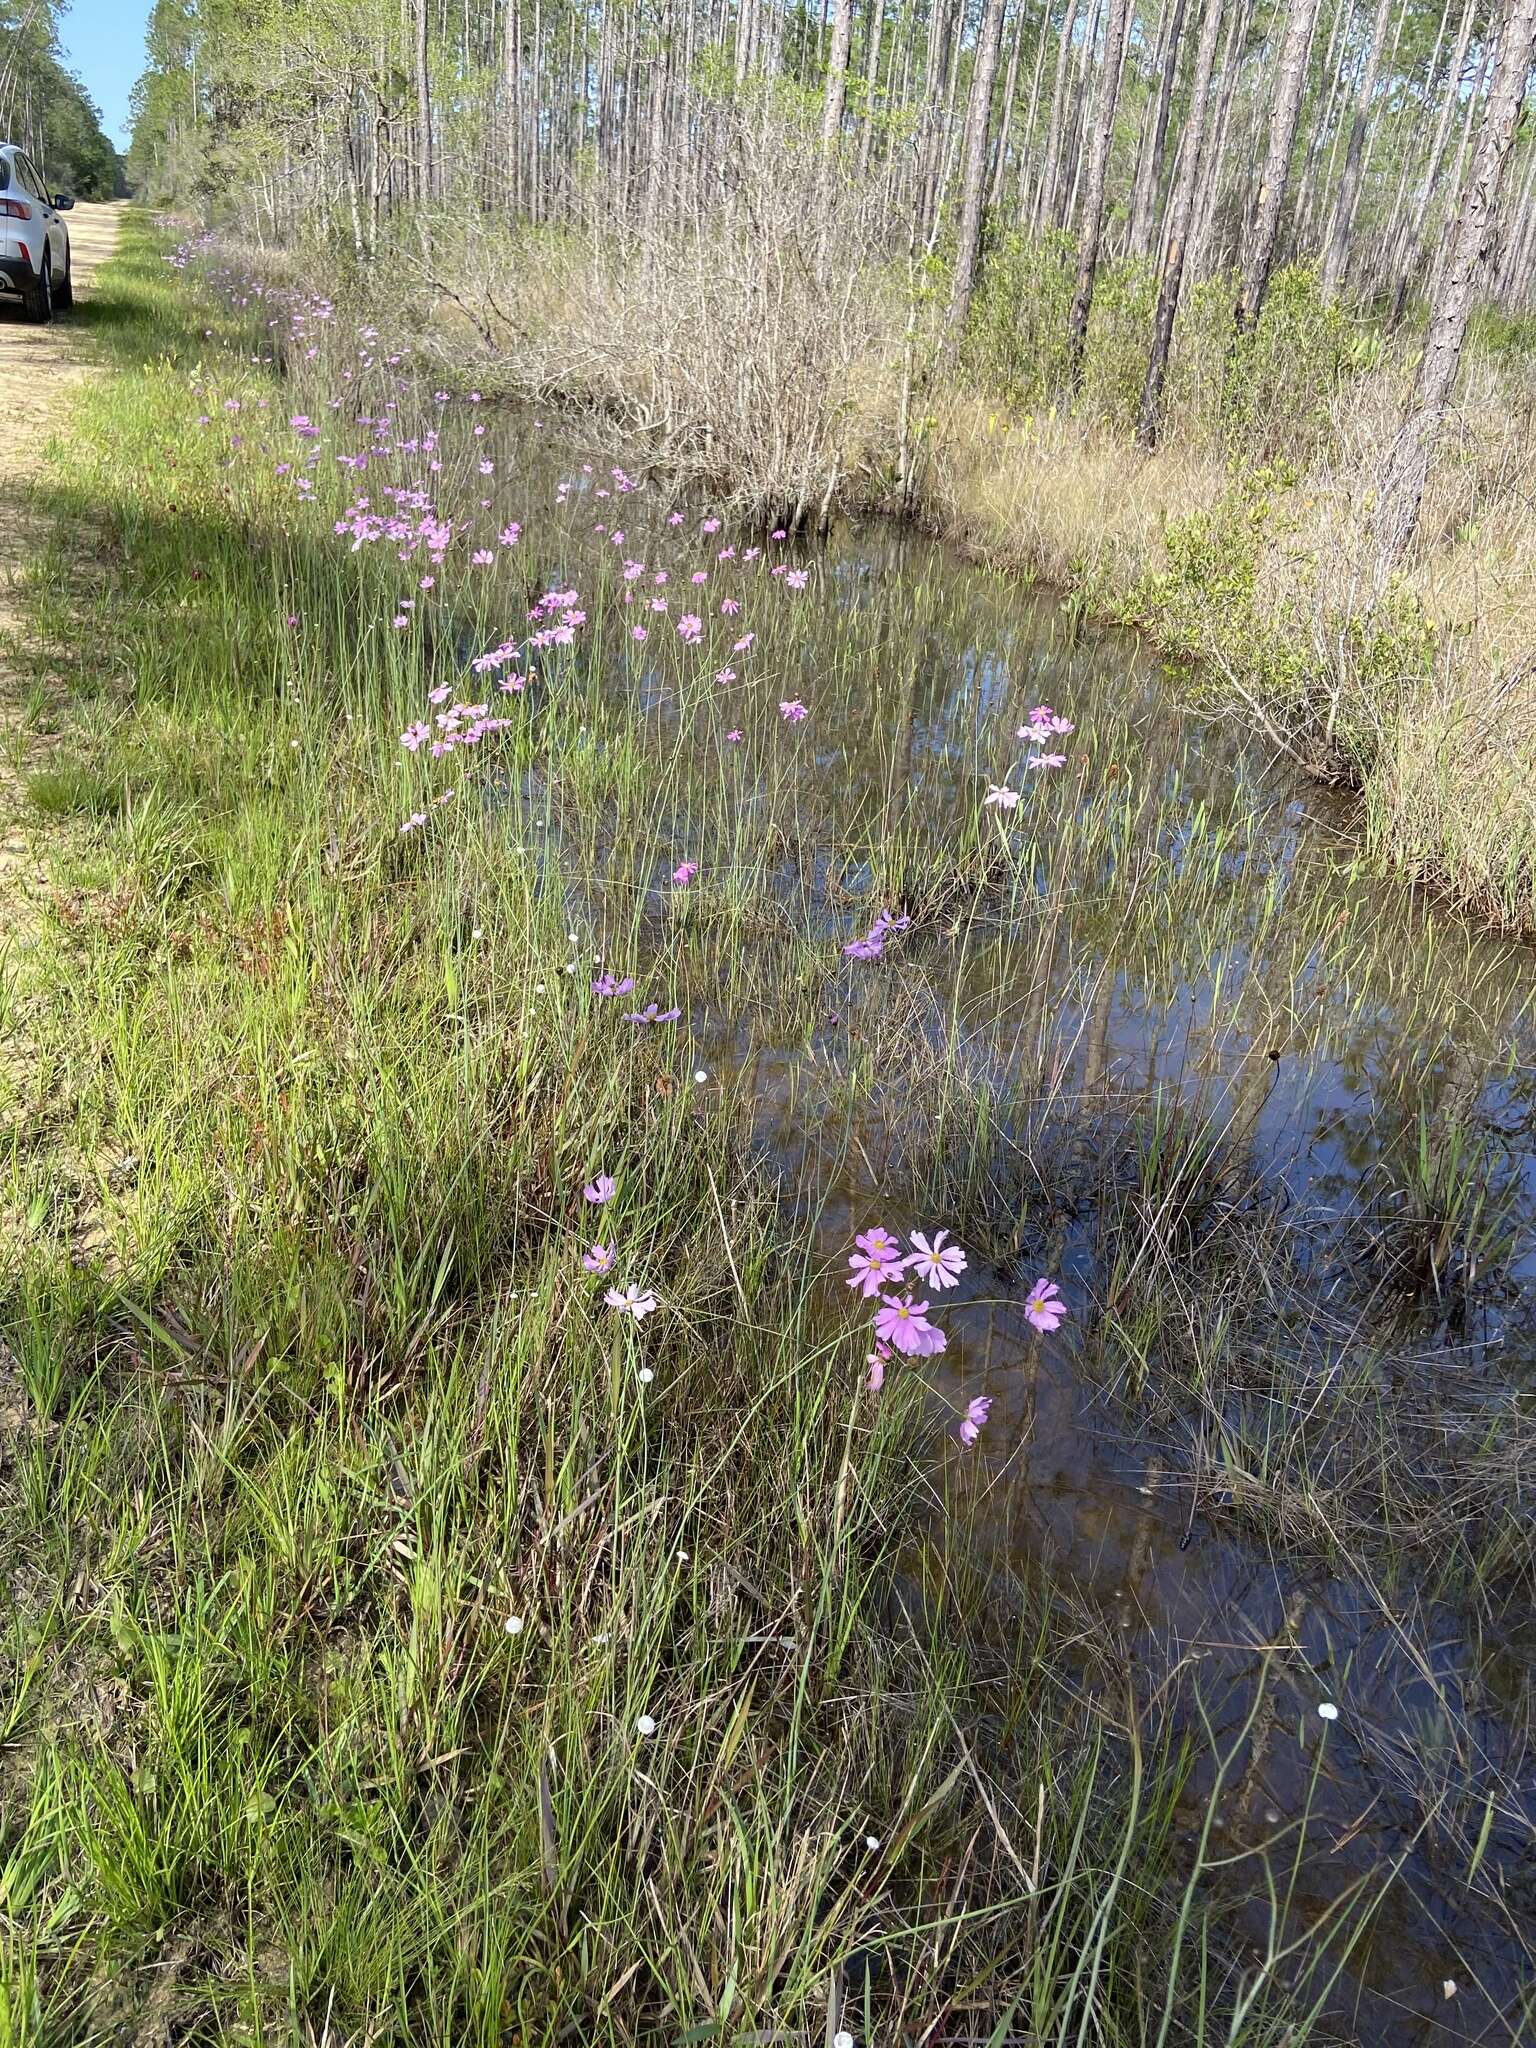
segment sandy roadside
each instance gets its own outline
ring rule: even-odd
[[[26,323],[18,306],[7,302],[0,310],[0,397],[9,424],[0,489],[34,466],[62,398],[69,386],[87,374],[81,336],[69,314],[58,315],[49,326],[37,327]],[[74,287],[79,298],[89,294],[96,269],[115,247],[123,210],[122,205],[81,203],[68,214]],[[8,544],[0,527],[0,551]]]
[[[17,626],[16,575],[27,559],[35,520],[27,502],[27,477],[35,473],[51,432],[67,408],[72,387],[93,374],[87,339],[71,313],[60,313],[47,328],[32,327],[13,306],[0,310],[0,401],[8,421],[4,462],[0,470],[0,1138],[12,1116],[27,1117],[34,1074],[25,1019],[3,988],[37,933],[37,903],[45,887],[25,795],[25,775],[36,764],[40,741],[26,741],[23,705],[25,678],[6,642]],[[123,211],[119,205],[79,205],[70,216],[70,251],[77,299],[88,297],[96,269],[115,248]],[[6,1363],[0,1347],[0,1424],[6,1414]],[[11,1221],[0,1209],[0,1254]]]

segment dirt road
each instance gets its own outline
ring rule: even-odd
[[[0,1146],[35,1116],[36,1071],[25,999],[16,1000],[26,956],[37,940],[39,904],[47,890],[47,877],[32,839],[41,824],[25,798],[25,777],[45,761],[51,745],[50,720],[37,718],[35,701],[24,709],[27,663],[18,604],[17,573],[26,562],[37,519],[26,490],[51,432],[66,414],[72,387],[93,373],[88,338],[78,313],[60,315],[47,327],[28,324],[17,308],[0,310],[0,404],[8,423],[0,485]],[[70,214],[72,273],[77,302],[88,304],[95,272],[116,245],[122,214],[121,206],[81,203]],[[0,1430],[14,1410],[12,1363],[0,1344]],[[82,1243],[99,1230],[94,1203],[71,1196]],[[0,1204],[0,1266],[8,1240],[29,1225]]]
[[[60,315],[48,326],[32,326],[25,321],[18,305],[7,302],[0,311],[0,403],[8,423],[1,485],[10,483],[33,467],[67,386],[86,373],[80,336],[69,314]],[[68,215],[74,288],[78,297],[88,298],[96,269],[115,247],[123,209],[121,205],[80,203]],[[0,551],[6,547],[4,527],[0,524]],[[0,554],[0,579],[7,566]],[[0,586],[0,606],[5,600]]]

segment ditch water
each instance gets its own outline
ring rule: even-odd
[[[1189,691],[1130,636],[1083,627],[1068,608],[892,527],[842,531],[820,549],[743,560],[748,541],[600,495],[605,477],[504,425],[495,452],[518,486],[497,516],[558,504],[556,527],[519,562],[531,589],[576,587],[594,623],[578,657],[585,747],[632,750],[644,769],[632,816],[523,788],[530,835],[542,805],[568,900],[621,972],[666,933],[674,982],[636,994],[682,1004],[690,1059],[749,1098],[754,1146],[828,1261],[827,1314],[857,1331],[840,1264],[859,1229],[949,1227],[970,1261],[959,1286],[936,1301],[949,1348],[915,1366],[933,1392],[935,1502],[975,1515],[1007,1602],[1018,1585],[1047,1586],[1081,1621],[1084,1689],[1188,1727],[1198,1746],[1183,1813],[1187,1847],[1213,1805],[1212,1884],[1253,1882],[1262,1851],[1289,1901],[1288,1931],[1321,1925],[1355,1886],[1391,1885],[1329,2007],[1334,2038],[1394,2044],[1522,2040],[1536,2032],[1527,1953],[1536,1925],[1531,1486],[1536,1477],[1536,1053],[1531,950],[1481,935],[1361,865],[1341,806],[1271,763],[1247,736],[1188,709]],[[1015,728],[1043,701],[1075,722],[1060,769],[1030,773]],[[1072,1312],[1053,1335],[1031,1329],[1022,1302],[1039,1273],[1058,1277]],[[841,953],[881,909],[913,918],[874,961]],[[696,662],[678,667],[673,623],[691,605],[707,623]],[[955,1443],[955,1416],[979,1393],[994,1405],[974,1450]],[[1022,800],[1009,811],[982,802],[1004,777]],[[669,877],[682,860],[700,864],[685,901]],[[807,570],[803,591],[771,576],[770,561]]]

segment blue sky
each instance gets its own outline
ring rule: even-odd
[[[67,66],[79,76],[91,98],[100,107],[108,137],[121,148],[128,140],[128,97],[143,67],[145,25],[151,0],[72,0],[61,24],[61,40]]]

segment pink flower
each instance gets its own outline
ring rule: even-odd
[[[684,861],[674,870],[672,878],[674,883],[680,887],[687,887],[695,877],[698,871],[697,864]]]
[[[668,516],[668,524],[672,526],[680,526],[684,520],[684,516],[682,512],[674,511]]]
[[[899,1283],[904,1265],[897,1242],[881,1227],[856,1237],[857,1250],[849,1256],[850,1276],[845,1284],[866,1300],[880,1293],[882,1287]]]
[[[714,680],[717,684],[723,686],[728,685],[736,679],[736,671],[729,667],[724,667],[715,672]]]
[[[922,1233],[912,1232],[911,1242],[914,1248],[904,1262],[907,1272],[915,1272],[921,1281],[940,1290],[958,1285],[958,1275],[966,1269],[966,1257],[959,1245],[946,1244],[947,1231],[937,1230],[931,1243]]]
[[[688,613],[681,616],[677,622],[677,630],[680,637],[688,644],[696,643],[702,636],[703,629],[702,621],[697,615]]]
[[[924,1356],[936,1354],[944,1349],[947,1341],[943,1332],[927,1320],[928,1302],[915,1302],[910,1293],[900,1298],[893,1295],[881,1295],[882,1307],[876,1312],[875,1331],[877,1339],[906,1354]]]
[[[1066,756],[1059,754],[1050,754],[1038,756],[1029,756],[1026,762],[1026,768],[1030,770],[1041,769],[1055,769],[1064,765]]]
[[[873,1393],[879,1391],[883,1385],[886,1368],[891,1359],[891,1352],[888,1346],[877,1341],[874,1348],[866,1357],[865,1362],[869,1368],[867,1384],[868,1390]]]
[[[606,1304],[617,1311],[632,1316],[637,1323],[658,1307],[657,1297],[651,1291],[638,1289],[632,1285],[607,1289],[604,1297]]]
[[[741,742],[744,736],[741,729],[731,729],[725,734],[725,738],[728,743],[737,744]]]
[[[791,569],[786,572],[784,580],[787,586],[798,591],[806,588],[808,580],[808,572],[803,569]]]
[[[1019,793],[1004,786],[989,786],[989,791],[984,800],[984,806],[995,806],[1003,810],[1011,810],[1017,807],[1020,801]]]
[[[591,1205],[604,1205],[615,1195],[616,1183],[610,1175],[600,1173],[583,1190],[584,1199]]]
[[[754,633],[748,632],[738,639],[733,645],[733,651],[738,653],[746,651],[751,647],[756,637]]]
[[[632,636],[636,642],[644,642],[647,638],[647,629],[642,625],[637,624],[632,630]]]
[[[1060,1326],[1067,1313],[1058,1285],[1043,1277],[1036,1281],[1025,1302],[1025,1317],[1035,1329],[1045,1332],[1052,1332]]]
[[[491,564],[495,558],[491,550],[482,548],[474,551],[471,557],[472,565],[483,566]]]
[[[634,977],[629,977],[619,980],[610,972],[594,979],[591,984],[593,994],[604,999],[620,996],[630,993],[635,985]]]
[[[595,1242],[591,1248],[583,1257],[581,1263],[584,1269],[591,1274],[599,1276],[607,1274],[616,1262],[616,1249]]]
[[[723,615],[733,616],[739,613],[741,609],[741,601],[732,597],[726,597],[721,601],[720,610]]]
[[[778,708],[782,717],[786,722],[795,723],[803,721],[808,715],[808,708],[799,700],[780,701]]]
[[[987,1421],[992,1403],[991,1397],[981,1396],[973,1399],[968,1405],[966,1414],[960,1425],[959,1434],[961,1442],[968,1447],[974,1445]]]

